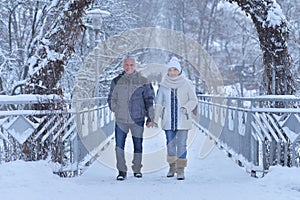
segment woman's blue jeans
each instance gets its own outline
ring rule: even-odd
[[[168,156],[176,156],[177,158],[181,158],[185,159],[187,155],[187,142],[188,130],[174,130],[176,131],[170,130],[165,130],[166,137],[167,143],[167,152]]]

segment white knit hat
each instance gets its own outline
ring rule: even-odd
[[[176,68],[181,74],[182,69],[179,62],[178,58],[174,57],[173,56],[167,64],[168,69],[169,68],[173,67]]]

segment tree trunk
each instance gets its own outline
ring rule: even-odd
[[[43,38],[39,38],[35,40],[32,46],[31,54],[25,67],[25,74],[27,77],[29,72],[30,79],[25,88],[25,94],[55,94],[62,95],[62,88],[58,85],[64,71],[65,64],[71,56],[74,50],[75,43],[79,34],[84,27],[82,23],[82,17],[84,14],[86,7],[91,4],[94,0],[73,0],[65,7],[64,2],[60,5],[55,6],[54,8],[59,9],[64,8],[59,16],[53,20],[53,24],[51,30],[46,30],[47,32]],[[51,13],[49,13],[48,17],[51,17]]]
[[[25,86],[25,94],[41,94],[45,95],[54,94],[63,96],[62,88],[60,86],[60,81],[64,70],[65,64],[72,55],[77,38],[81,31],[84,27],[82,23],[82,16],[84,15],[86,7],[94,1],[92,0],[74,0],[70,1],[57,1],[57,5],[51,5],[50,10],[47,17],[51,23],[50,28],[45,28],[41,30],[46,32],[43,36],[39,36],[32,44],[31,54],[25,67],[25,77],[28,72],[30,77]],[[63,133],[54,141],[55,143],[54,148],[50,150],[47,141],[43,143],[40,142],[40,138],[36,140],[32,140],[30,139],[26,141],[26,148],[30,151],[23,151],[23,157],[31,160],[40,159],[50,155],[53,163],[59,163],[63,166],[70,162],[70,157],[69,152],[71,148],[69,143],[63,141]],[[65,104],[63,100],[59,102],[52,102],[50,98],[49,103],[42,103],[32,106],[32,109],[39,110],[62,110],[65,108]],[[54,132],[64,126],[64,122],[71,116],[62,114],[55,116],[54,122],[59,124],[53,132]],[[42,123],[47,122],[54,116],[47,115]],[[38,130],[32,135],[33,139]],[[34,151],[38,148],[38,152]],[[52,152],[48,154],[49,150]],[[44,134],[48,131],[47,129]]]
[[[263,84],[266,94],[280,95],[295,94],[295,87],[294,78],[291,71],[291,57],[288,52],[287,42],[289,35],[289,30],[287,26],[287,21],[279,5],[275,0],[226,0],[231,3],[236,2],[247,15],[250,15],[255,26],[258,34],[261,48],[263,52],[263,58],[265,70],[264,71],[264,77]]]

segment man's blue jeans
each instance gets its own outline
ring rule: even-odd
[[[187,140],[188,130],[174,130],[176,131],[170,130],[165,130],[166,137],[167,143],[167,152],[168,156],[176,156],[177,158],[181,158],[185,159],[187,155]]]
[[[131,131],[134,149],[134,154],[132,164],[133,162],[132,168],[134,172],[140,172],[142,166],[141,161],[142,163],[142,154],[143,148],[142,144],[143,140],[144,122],[138,122],[134,124],[128,124],[124,123],[116,122],[115,131],[116,150],[117,168],[120,171],[126,172],[127,170],[125,155],[124,151],[126,138],[129,131],[130,130]]]

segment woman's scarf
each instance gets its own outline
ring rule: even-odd
[[[160,85],[165,87],[168,88],[175,88],[173,89],[179,88],[179,87],[184,85],[187,84],[187,81],[185,77],[182,74],[176,77],[171,77],[167,75],[165,76]]]

